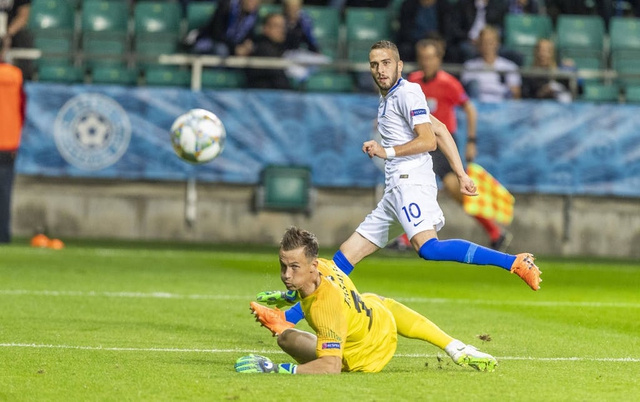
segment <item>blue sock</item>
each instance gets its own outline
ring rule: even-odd
[[[287,321],[291,323],[296,324],[304,318],[304,315],[299,302],[284,312],[285,314],[286,321]]]
[[[490,249],[464,240],[456,239],[439,241],[438,239],[432,238],[423,244],[419,251],[419,256],[426,260],[441,261],[455,261],[463,263],[481,265],[493,265],[509,270],[516,258],[516,256],[511,255]]]
[[[346,258],[343,253],[339,250],[334,254],[333,260],[337,267],[341,269],[346,275],[351,275],[349,274],[353,271],[354,267]]]

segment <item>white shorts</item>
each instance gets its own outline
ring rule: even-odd
[[[376,207],[357,228],[355,231],[382,249],[391,240],[404,231],[410,239],[418,233],[428,230],[434,230],[438,231],[445,225],[445,219],[437,201],[438,186],[408,184],[397,186],[386,192]]]

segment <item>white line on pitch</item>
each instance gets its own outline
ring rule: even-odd
[[[253,300],[253,296],[231,295],[220,295],[179,294],[164,292],[108,292],[86,291],[66,291],[44,290],[0,290],[0,295],[17,295],[46,296],[61,297],[65,296],[78,297],[103,297],[126,298],[188,299],[195,300],[222,300],[245,301]],[[539,301],[517,300],[491,300],[469,299],[428,298],[412,297],[397,297],[396,300],[405,303],[459,303],[467,305],[507,305],[549,307],[593,307],[616,308],[640,308],[640,303],[575,301]]]
[[[166,352],[189,353],[209,353],[213,354],[220,353],[253,353],[276,354],[285,354],[281,350],[255,349],[195,349],[173,348],[135,348],[113,347],[90,346],[57,345],[47,344],[0,343],[0,347],[13,348],[60,349],[86,350],[95,351],[116,351],[149,352]],[[516,356],[502,357],[496,357],[501,360],[516,360],[539,361],[589,361],[612,362],[640,362],[640,358],[633,358],[629,357],[617,358],[579,357],[518,357]],[[395,357],[414,358],[434,358],[440,355],[424,354],[396,354]]]

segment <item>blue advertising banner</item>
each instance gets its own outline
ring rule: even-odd
[[[362,143],[372,137],[378,99],[375,94],[318,94],[281,91],[235,90],[193,92],[187,89],[27,83],[28,111],[17,167],[19,174],[90,178],[117,178],[133,180],[185,180],[193,177],[200,181],[245,184],[256,184],[263,167],[270,164],[311,166],[313,174],[313,185],[320,187],[370,187],[383,182],[382,171],[361,152]],[[555,102],[523,100],[498,104],[478,104],[478,162],[512,192],[640,196],[640,106],[584,103],[560,104]],[[223,154],[211,162],[195,166],[181,160],[174,154],[169,137],[169,129],[176,117],[192,108],[208,109],[218,115],[227,129],[227,140]],[[466,130],[465,114],[459,113],[458,145],[463,149]]]
[[[370,139],[378,97],[370,95],[329,95],[271,91],[206,91],[198,93],[185,89],[147,88],[129,88],[114,86],[65,85],[29,83],[26,88],[28,99],[27,121],[18,161],[18,172],[27,175],[165,180],[183,180],[194,177],[199,181],[247,184],[257,183],[263,167],[270,164],[303,165],[312,167],[314,186],[370,187],[383,180],[381,172],[360,150],[363,142]],[[213,111],[225,125],[227,137],[224,151],[219,157],[206,164],[192,165],[180,159],[173,153],[168,130],[178,116],[194,107]]]

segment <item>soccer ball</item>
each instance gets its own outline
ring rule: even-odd
[[[223,149],[226,137],[226,131],[224,126],[220,119],[212,112],[202,109],[192,109],[177,118],[171,126],[170,135],[173,148],[178,157],[188,162],[195,164],[200,164],[208,162],[219,156]]]

